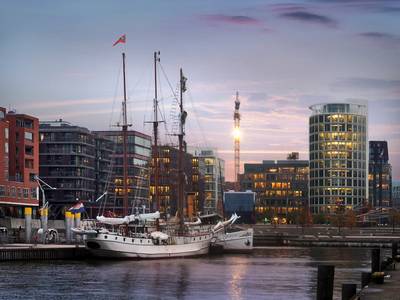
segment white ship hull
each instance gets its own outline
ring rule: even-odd
[[[215,245],[223,247],[223,252],[245,252],[253,250],[253,230],[251,227],[250,229],[233,232],[222,232],[218,234],[217,239]]]
[[[85,242],[86,248],[94,255],[98,257],[121,258],[136,258],[141,259],[162,258],[187,257],[203,255],[208,253],[212,237],[212,234],[186,237],[171,237],[172,244],[154,244],[153,239],[145,238],[132,238],[108,233],[110,234],[99,234],[96,236],[88,236]]]

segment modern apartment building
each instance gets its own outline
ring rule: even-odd
[[[388,145],[386,141],[369,141],[369,173],[368,177],[369,181],[369,203],[374,207],[392,207],[392,168],[389,162],[389,158]]]
[[[56,188],[56,190],[46,190],[46,198],[50,204],[50,215],[54,218],[60,218],[66,210],[78,201],[82,201],[91,217],[96,215],[101,204],[102,212],[111,211],[117,214],[122,213],[123,207],[123,137],[121,131],[91,131],[86,128],[74,125],[62,120],[40,123],[40,177],[47,183]],[[148,205],[150,142],[150,137],[135,131],[128,131],[128,181],[129,207],[135,206]],[[97,204],[95,200],[107,191],[107,195]]]
[[[204,200],[202,210],[204,214],[214,213],[220,210],[222,211],[222,193],[223,185],[225,181],[225,164],[224,160],[218,157],[216,149],[191,149],[190,151],[195,159],[195,163],[199,168],[199,174],[204,174]]]
[[[308,207],[308,188],[309,164],[307,160],[288,159],[275,161],[271,160],[265,160],[260,163],[244,163],[244,174],[241,175],[241,190],[250,190],[256,193],[256,200],[255,207],[257,215],[260,218],[268,217],[266,218],[278,217],[294,220],[299,209]]]
[[[151,157],[151,136],[132,130],[127,132],[127,182],[128,204],[129,208],[141,207],[144,205],[149,208],[150,163]],[[122,131],[94,131],[95,135],[111,140],[114,144],[114,150],[112,156],[112,174],[109,187],[110,194],[107,197],[107,206],[114,212],[121,215],[123,211],[123,198],[124,194],[123,173],[123,164],[124,160],[123,147],[123,135]],[[113,197],[111,194],[115,194]]]
[[[398,180],[394,180],[392,184],[392,197],[393,207],[397,209],[400,209],[400,181]]]
[[[346,103],[330,103],[310,106],[312,113],[309,119],[309,142],[310,164],[310,205],[312,213],[333,213],[340,206],[349,209],[359,207],[366,202],[368,197],[367,164],[367,109],[365,105]]]
[[[159,171],[158,190],[158,194],[160,205],[160,212],[172,215],[176,214],[178,202],[178,160],[179,150],[172,146],[165,145],[161,146],[158,146],[158,165]],[[190,193],[194,193],[193,178],[192,160],[193,156],[190,154],[185,152],[183,155],[183,170],[185,179],[184,182],[185,199]],[[153,209],[154,211],[156,209],[155,194],[155,158],[152,158],[151,169],[150,192],[150,197]]]
[[[35,117],[23,114],[18,114],[12,111],[7,112],[5,108],[0,107],[0,185],[0,216],[6,216],[23,217],[23,206],[32,206],[35,214],[36,208],[39,204],[37,196],[37,184],[35,177],[39,171],[39,121]]]
[[[198,156],[197,158],[192,156],[192,190],[194,198],[194,202],[193,204],[194,210],[196,213],[201,212],[203,211],[204,205],[204,200],[205,194],[204,196],[205,180],[205,165],[203,160],[199,160]]]
[[[49,215],[54,218],[62,218],[64,211],[79,201],[87,203],[95,199],[95,139],[92,133],[86,128],[73,125],[71,123],[62,120],[46,122],[40,122],[40,178],[56,189],[55,190],[45,189],[46,199],[49,201],[50,207]]]

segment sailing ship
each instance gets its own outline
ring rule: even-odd
[[[162,258],[195,256],[207,254],[211,243],[216,241],[215,232],[212,227],[191,227],[200,223],[196,223],[184,222],[183,208],[184,204],[184,179],[182,158],[183,154],[185,130],[185,124],[187,113],[183,108],[183,95],[186,90],[186,80],[180,68],[180,97],[179,101],[180,117],[178,138],[179,144],[178,167],[178,210],[177,215],[179,222],[168,222],[161,228],[159,220],[161,215],[158,210],[154,213],[146,214],[134,214],[128,215],[127,180],[127,159],[126,150],[128,126],[127,122],[126,99],[125,66],[125,53],[122,53],[123,67],[123,80],[124,90],[122,131],[123,135],[124,167],[123,175],[124,187],[124,218],[111,218],[98,215],[96,228],[74,228],[73,231],[77,234],[84,235],[85,246],[93,255],[101,257],[130,258]],[[154,133],[155,173],[156,188],[155,199],[159,210],[160,206],[157,189],[157,179],[159,173],[157,159],[158,115],[157,83],[155,82],[154,113],[153,129]],[[157,80],[156,65],[159,60],[159,52],[154,52],[154,60],[155,80]]]

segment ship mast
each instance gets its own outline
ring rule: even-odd
[[[154,185],[155,187],[154,200],[156,204],[156,211],[159,211],[160,209],[159,188],[158,190],[159,182],[159,172],[158,137],[158,106],[157,83],[157,64],[160,60],[160,51],[154,53],[154,81],[155,87],[154,85],[155,90],[154,99],[154,119],[153,123],[154,145],[153,151],[154,167]]]
[[[128,162],[127,153],[127,145],[128,127],[133,125],[127,123],[127,104],[126,87],[125,64],[125,54],[123,51],[122,55],[123,63],[123,81],[124,99],[122,103],[123,121],[122,127],[123,141],[123,212],[124,216],[128,216],[128,198],[127,177]]]
[[[180,69],[180,101],[179,105],[180,111],[180,123],[178,136],[179,142],[178,165],[178,209],[179,221],[180,229],[183,230],[184,220],[183,212],[184,200],[184,188],[183,167],[183,163],[184,141],[184,137],[185,133],[184,128],[187,115],[187,112],[183,110],[183,94],[186,90],[186,79],[183,75],[182,69]]]

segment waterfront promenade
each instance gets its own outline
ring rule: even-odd
[[[274,246],[278,245],[283,246],[322,246],[345,247],[391,247],[391,242],[396,241],[400,242],[400,227],[394,229],[390,227],[366,227],[340,228],[326,225],[317,225],[304,227],[293,225],[266,225],[256,224],[254,227],[254,246]]]
[[[385,271],[385,274],[389,274],[390,278],[384,280],[384,284],[371,283],[365,288],[361,291],[359,299],[366,300],[381,300],[385,299],[398,300],[400,299],[400,270],[396,269],[398,270]],[[397,267],[399,267],[399,263],[397,263]]]

